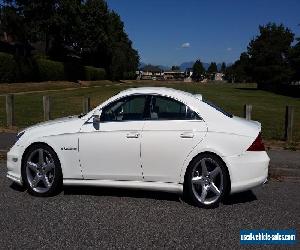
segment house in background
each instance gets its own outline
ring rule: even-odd
[[[178,70],[168,70],[164,71],[164,70],[157,66],[150,65],[146,65],[138,71],[136,71],[137,79],[138,80],[163,80],[176,81],[193,82],[192,77],[193,73],[192,68],[188,68],[184,71]],[[209,78],[207,76],[203,76],[203,80],[200,82],[204,83],[208,82],[210,78],[210,80],[219,81],[223,81],[224,74],[222,73],[216,72],[218,73],[212,73]]]
[[[161,69],[157,66],[150,65],[146,65],[139,71],[137,71],[138,74],[137,79],[140,80],[163,80],[163,70]]]
[[[185,76],[185,72],[181,71],[165,71],[163,76],[165,80],[184,80]]]
[[[146,65],[138,71],[136,71],[137,79],[138,80],[175,80],[182,81],[186,78],[191,76],[192,72],[190,71],[171,70],[167,70],[165,71],[158,66],[148,65]]]
[[[217,72],[216,74],[215,72],[214,79],[216,81],[223,81],[224,79],[223,80],[224,74],[222,73]]]
[[[188,82],[187,83],[194,81],[192,79],[193,72],[193,69],[191,68],[186,68],[185,73],[185,74],[184,82]]]

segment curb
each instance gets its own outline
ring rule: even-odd
[[[281,178],[285,178],[300,179],[300,169],[290,168],[274,167],[270,167],[269,170],[269,176],[272,178],[276,178],[274,179]]]

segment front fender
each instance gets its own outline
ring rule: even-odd
[[[44,143],[51,147],[56,153],[61,164],[62,172],[64,178],[67,179],[71,178],[74,179],[83,179],[82,171],[81,169],[79,157],[79,144],[78,133],[74,134],[68,134],[49,136],[37,138],[33,141],[28,141],[24,147],[24,150],[22,154],[22,158],[23,158],[25,150],[30,146],[35,143]]]

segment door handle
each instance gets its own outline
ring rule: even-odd
[[[140,134],[136,132],[132,132],[134,133],[127,133],[126,137],[129,138],[139,138],[139,136]]]
[[[180,137],[183,138],[193,138],[194,137],[194,133],[192,132],[184,132],[180,134]]]

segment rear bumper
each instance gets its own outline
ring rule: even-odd
[[[238,156],[226,157],[224,159],[228,167],[229,172],[231,181],[231,193],[234,193],[252,189],[253,188],[259,186],[263,184],[267,181],[268,173],[268,167],[270,159],[265,151],[253,152],[248,151]]]

